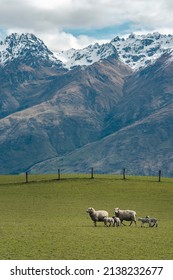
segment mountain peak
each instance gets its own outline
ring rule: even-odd
[[[144,35],[131,34],[126,38],[121,38],[117,39],[117,37],[111,41],[112,43],[115,47],[116,48],[121,60],[125,63],[129,65],[132,69],[137,70],[145,67],[152,63],[162,55],[168,49],[173,48],[173,35],[168,34],[170,35],[161,34],[157,32],[153,32],[155,33],[144,34]]]
[[[0,41],[0,64],[5,65],[10,61],[21,60],[28,64],[32,66],[38,63],[38,60],[43,62],[46,61],[53,62],[56,64],[63,64],[55,58],[53,54],[47,47],[42,40],[41,40],[31,33],[24,33],[20,34],[16,33],[12,33],[12,34],[6,37],[4,41],[5,42]]]
[[[5,38],[4,42],[0,42],[0,65],[6,65],[9,61],[13,61],[17,59],[21,59],[28,65],[32,66],[39,63],[47,63],[50,65],[55,64],[62,68],[63,67],[69,70],[77,66],[89,66],[96,62],[101,61],[113,56],[120,59],[134,70],[138,70],[146,67],[151,64],[165,53],[165,51],[173,48],[173,35],[160,34],[159,32],[140,35],[132,33],[126,38],[122,38],[117,36],[109,42],[104,44],[100,44],[96,43],[88,46],[82,49],[75,49],[73,48],[65,51],[57,52],[51,52],[44,43],[44,42],[31,33],[23,33],[21,34],[13,33]]]
[[[63,61],[65,66],[69,69],[70,69],[76,66],[87,66],[99,61],[106,59],[111,56],[113,56],[118,59],[118,54],[116,49],[114,45],[110,42],[109,43],[101,44],[95,43],[94,45],[90,45],[82,49],[77,50],[73,49],[72,49],[65,51],[60,52],[55,54],[57,58]]]
[[[97,61],[106,59],[111,56],[119,57],[123,62],[129,66],[134,70],[139,70],[140,68],[144,68],[155,61],[158,58],[168,49],[173,47],[173,35],[169,35],[161,34],[157,32],[152,33],[140,35],[132,33],[126,38],[121,38],[117,36],[109,42],[104,44],[100,44],[96,43],[87,47],[78,50],[72,49],[65,51],[60,52],[55,54],[56,57],[63,61],[66,68],[70,69],[76,66],[90,65]]]

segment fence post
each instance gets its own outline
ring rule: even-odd
[[[161,170],[159,170],[159,177],[158,182],[162,181],[161,180]]]
[[[125,168],[123,168],[123,180],[127,179],[126,178],[125,173]]]
[[[58,169],[58,180],[60,180],[60,169]]]
[[[25,175],[25,183],[28,183],[28,172],[26,172]]]
[[[94,179],[94,172],[92,167],[91,170],[91,179]]]

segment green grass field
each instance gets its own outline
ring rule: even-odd
[[[61,260],[99,260],[124,260],[173,259],[173,179],[162,178],[162,182],[157,182],[157,178],[149,177],[130,177],[123,181],[119,176],[96,175],[94,179],[87,178],[87,175],[74,176],[67,175],[61,180],[55,180],[55,175],[29,176],[29,183],[25,185],[25,180],[24,176],[0,176],[0,260],[12,260],[16,259],[25,260]],[[136,210],[138,217],[149,215],[159,218],[159,224],[158,228],[140,227],[141,223],[137,221],[137,225],[116,227],[105,227],[103,223],[98,223],[98,227],[94,227],[92,222],[85,210],[89,207],[107,210],[112,217],[115,206],[124,209],[131,209]]]

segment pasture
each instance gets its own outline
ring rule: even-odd
[[[94,179],[90,179],[87,175],[67,175],[61,180],[55,180],[55,175],[31,175],[29,183],[26,184],[23,176],[0,176],[0,259],[3,260],[75,260],[136,260],[161,259],[168,260],[173,258],[173,179],[162,178],[162,182],[157,182],[157,179],[152,177],[130,177],[123,181],[119,176],[109,175],[96,175]],[[105,227],[103,223],[98,223],[98,227],[94,227],[92,222],[85,210],[89,207],[93,207],[97,210],[104,209],[108,211],[110,216],[114,215],[113,211],[116,206],[122,209],[134,209],[137,213],[137,217],[143,217],[147,215],[153,216],[159,219],[159,224],[158,228],[148,228],[148,226],[141,228],[141,223],[137,221],[137,225],[116,227]]]

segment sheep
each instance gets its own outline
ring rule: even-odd
[[[155,218],[149,218],[150,221],[149,226],[152,227],[156,226],[157,228],[158,224],[158,220]]]
[[[114,209],[115,215],[117,218],[118,216],[120,220],[123,225],[124,225],[123,222],[123,220],[130,221],[130,225],[129,225],[130,227],[133,222],[134,222],[136,226],[136,212],[132,210],[121,210],[118,208],[116,208]]]
[[[105,226],[109,226],[110,227],[112,224],[113,226],[115,222],[114,221],[113,217],[104,217],[104,220],[103,218]],[[108,224],[109,222],[109,225]]]
[[[149,225],[149,219],[147,215],[145,218],[143,218],[139,217],[138,220],[139,221],[141,221],[141,227],[144,226],[145,223],[148,223]]]
[[[115,223],[117,227],[121,225],[121,220],[117,217],[113,216],[112,219],[113,217],[114,222],[113,226],[115,226]]]
[[[156,226],[157,228],[158,224],[158,220],[155,218],[151,218],[148,216],[144,217],[146,218],[138,218],[138,222],[139,221],[143,222],[141,223],[141,227],[145,224],[143,223],[148,223],[149,227],[153,227]]]
[[[157,228],[158,224],[158,219],[154,218],[151,218],[148,216],[145,217],[149,219],[149,227],[153,227],[156,226]]]
[[[89,213],[90,217],[93,221],[94,222],[94,226],[96,226],[96,222],[102,222],[100,221],[104,222],[104,218],[107,217],[108,217],[108,212],[104,210],[97,210],[97,212],[94,208],[90,207],[91,208],[88,208],[86,212]]]

